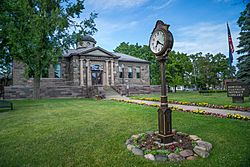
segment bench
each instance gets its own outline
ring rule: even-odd
[[[11,108],[9,109],[13,110],[13,103],[9,101],[4,100],[0,100],[0,108]]]
[[[0,108],[11,108],[9,109],[13,110],[13,103],[9,101],[3,100],[4,98],[4,86],[2,85],[0,85]]]
[[[4,86],[2,85],[0,85],[0,100],[1,98],[4,99]]]

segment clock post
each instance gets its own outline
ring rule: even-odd
[[[161,97],[160,106],[158,110],[158,125],[159,133],[158,135],[161,140],[162,143],[169,143],[173,142],[172,125],[172,110],[168,107],[167,86],[168,85],[166,80],[165,69],[166,69],[165,65],[168,54],[171,50],[173,45],[173,37],[170,31],[168,30],[169,26],[160,20],[158,20],[150,38],[150,43],[149,45],[151,50],[156,56],[156,57],[160,64],[161,82]]]

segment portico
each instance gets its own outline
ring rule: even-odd
[[[88,59],[81,58],[79,59],[80,63],[79,69],[80,73],[80,85],[83,86],[91,86],[95,85],[104,86],[114,86],[115,76],[116,72],[115,71],[114,65],[115,67],[114,61],[113,59],[109,60],[100,61],[96,61]],[[84,83],[84,72],[86,71],[87,81],[88,82]]]

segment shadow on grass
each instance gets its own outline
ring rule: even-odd
[[[15,111],[14,110],[13,108],[13,110],[5,108],[0,108],[0,113],[11,112]]]

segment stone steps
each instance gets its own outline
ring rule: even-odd
[[[111,87],[109,87],[105,86],[104,89],[105,93],[105,97],[108,99],[120,97],[123,97],[118,93]]]

